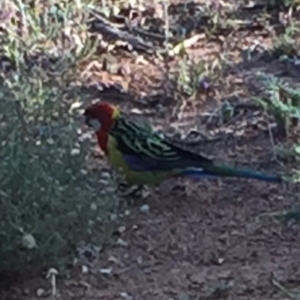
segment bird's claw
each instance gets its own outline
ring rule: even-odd
[[[130,196],[137,196],[141,191],[143,187],[138,185],[132,185],[120,184],[119,187],[119,189],[121,196],[125,197]]]
[[[138,185],[130,185],[126,183],[121,183],[119,186],[119,192],[118,192],[121,197],[126,198],[129,200],[129,205],[135,205],[139,198],[140,199],[145,199],[149,194],[150,193],[148,188],[146,186]]]

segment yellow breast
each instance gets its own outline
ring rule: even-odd
[[[108,143],[108,160],[111,165],[118,171],[122,173],[127,181],[132,184],[155,184],[160,182],[170,176],[170,172],[152,172],[146,171],[140,172],[131,170],[127,163],[125,161],[121,152],[117,148],[117,142],[113,137],[109,136]]]

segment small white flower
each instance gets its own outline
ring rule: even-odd
[[[25,248],[30,250],[36,248],[37,246],[37,244],[35,238],[30,234],[25,234],[22,239],[22,244],[24,248],[25,246]]]

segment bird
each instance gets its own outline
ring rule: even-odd
[[[183,177],[197,180],[208,178],[231,177],[253,179],[273,183],[280,183],[283,179],[279,176],[241,168],[237,168],[224,164],[218,163],[206,157],[185,149],[172,141],[163,135],[157,132],[151,127],[130,119],[119,110],[117,106],[105,101],[99,101],[85,107],[83,115],[85,124],[94,130],[97,138],[98,144],[106,156],[109,162],[114,169],[122,173],[127,183],[141,186],[145,185],[149,186],[158,184],[167,179],[179,177]]]

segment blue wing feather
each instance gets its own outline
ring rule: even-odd
[[[133,155],[123,154],[123,157],[126,162],[130,168],[131,169],[134,171],[141,171],[139,172],[148,171],[156,171],[158,170],[163,171],[167,171],[171,169],[169,168],[163,169],[161,163],[159,169],[156,161],[150,158],[142,157],[138,157]]]
[[[212,160],[184,149],[174,144],[166,139],[151,131],[142,128],[136,124],[120,118],[111,132],[112,136],[118,141],[118,149],[123,155],[123,157],[131,170],[139,172],[151,171],[162,172],[168,172],[176,170],[182,170],[178,172],[183,176],[195,179],[223,176],[232,177],[250,178],[270,182],[282,182],[281,176],[275,176],[249,170],[239,169],[214,163]]]

